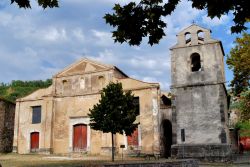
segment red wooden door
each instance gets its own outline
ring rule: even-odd
[[[76,151],[82,151],[86,149],[87,145],[87,126],[83,124],[79,124],[74,126],[73,142],[73,150]]]
[[[138,146],[138,128],[136,128],[133,133],[129,136],[127,136],[127,139],[128,145],[133,146]]]
[[[30,148],[31,146],[31,151],[35,151],[39,149],[39,132],[34,132],[32,134],[31,132],[30,142],[31,140],[31,145]]]

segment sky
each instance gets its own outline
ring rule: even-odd
[[[221,40],[224,48],[225,53],[227,56],[234,45],[234,40],[236,36],[240,36],[240,34],[231,34],[230,29],[231,25],[233,24],[231,14],[222,16],[220,19],[216,18],[212,20],[206,16],[206,11],[192,9],[191,3],[186,0],[182,0],[173,14],[162,19],[168,24],[165,30],[166,36],[161,40],[159,45],[149,46],[146,38],[140,46],[130,46],[127,44],[114,43],[111,32],[113,28],[104,22],[103,16],[107,13],[111,13],[115,3],[127,4],[130,0],[68,0],[60,1],[60,8],[47,9],[43,9],[37,5],[35,0],[32,1],[32,9],[19,9],[16,4],[10,5],[10,0],[0,0],[0,82],[8,83],[14,80],[43,80],[49,78],[67,66],[84,57],[86,57],[100,62],[116,66],[130,77],[148,82],[159,82],[162,90],[169,90],[171,85],[170,70],[170,53],[169,48],[176,44],[176,34],[188,26],[192,24],[193,21],[200,26],[208,28],[212,30],[212,38]],[[233,74],[225,65],[227,85],[232,80]]]

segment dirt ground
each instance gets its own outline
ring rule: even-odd
[[[105,163],[109,163],[111,162],[110,157],[96,157],[92,156],[72,157],[67,156],[45,155],[38,155],[34,154],[24,155],[15,154],[11,153],[12,154],[0,154],[0,164],[4,167],[98,167],[103,164]],[[217,163],[200,163],[200,167],[250,167],[250,163],[240,164]],[[117,157],[115,163],[125,162],[124,161],[129,162],[135,162],[144,161],[145,163],[145,160],[141,158],[127,158],[122,162],[121,157]],[[154,161],[156,160],[152,160],[150,161]]]
[[[94,166],[98,166],[108,161],[108,159],[103,158],[102,160],[98,160],[91,157],[79,158],[75,158],[62,156],[40,155],[35,155],[29,154],[29,155],[9,154],[0,154],[0,164],[4,167],[71,167]]]

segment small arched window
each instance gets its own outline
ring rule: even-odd
[[[185,38],[186,44],[190,43],[191,41],[191,34],[188,32],[185,33]]]
[[[191,58],[191,71],[193,72],[197,71],[201,71],[201,62],[200,55],[197,53],[193,53],[190,58]]]
[[[204,41],[204,32],[202,30],[198,30],[200,31],[197,31],[198,40],[203,41]]]

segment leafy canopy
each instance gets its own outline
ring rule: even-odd
[[[231,85],[233,89],[233,91],[235,95],[239,95],[240,93],[249,89],[250,85],[250,38],[250,34],[244,33],[242,38],[237,38],[235,42],[235,47],[231,49],[230,54],[227,58],[227,63],[229,66],[229,68],[233,70],[234,76],[233,80],[231,81]]]
[[[131,45],[140,45],[143,37],[148,37],[148,43],[151,45],[159,43],[160,39],[165,36],[164,29],[167,25],[162,20],[162,16],[166,16],[171,14],[174,11],[180,0],[170,0],[166,3],[161,0],[141,0],[138,4],[131,2],[123,6],[116,4],[113,9],[114,13],[105,15],[106,22],[112,26],[117,29],[113,33],[113,35],[115,42],[121,42],[119,43],[127,42]],[[231,31],[238,33],[246,29],[245,24],[250,18],[249,6],[247,0],[188,0],[192,2],[192,7],[200,10],[207,9],[208,17],[212,18],[219,17],[232,11],[234,17],[233,20],[235,24],[231,27]]]
[[[165,36],[164,29],[166,27],[166,23],[162,21],[162,17],[169,15],[174,11],[180,0],[168,0],[167,3],[162,0],[140,0],[139,4],[132,1],[126,5],[122,6],[116,3],[113,9],[115,13],[111,14],[106,14],[104,17],[107,23],[117,29],[113,33],[113,37],[115,41],[121,43],[126,42],[132,45],[140,45],[143,37],[148,37],[148,43],[151,45],[159,43],[163,36]],[[209,18],[219,17],[219,18],[223,15],[232,12],[233,16],[233,20],[235,24],[230,28],[233,33],[238,33],[243,30],[247,29],[245,25],[250,19],[250,11],[248,0],[188,0],[192,2],[192,7],[201,10],[206,9]],[[48,8],[58,7],[58,0],[38,0],[38,4],[44,8]],[[11,0],[11,3],[17,3],[19,7],[24,8],[31,8],[30,4],[30,0]]]
[[[250,124],[250,90],[242,93],[241,94],[238,104],[239,102],[239,109],[241,113],[240,119],[242,120],[240,121],[248,121]]]
[[[38,1],[38,5],[43,7],[44,9],[50,7],[48,8],[59,7],[58,2],[58,0],[36,0]],[[30,1],[31,0],[11,0],[11,4],[13,3],[17,3],[17,5],[21,8],[31,8]]]
[[[131,93],[131,91],[124,92],[121,83],[114,83],[112,82],[104,88],[103,89],[101,93],[101,98],[97,104],[93,106],[93,109],[90,109],[90,113],[87,115],[89,116],[91,121],[90,125],[92,129],[102,131],[105,133],[109,133],[110,132],[113,134],[119,133],[121,134],[126,133],[126,135],[131,135],[133,131],[134,131],[138,124],[134,123],[136,119],[137,114],[136,111],[136,107],[134,103],[133,102],[134,97]]]

